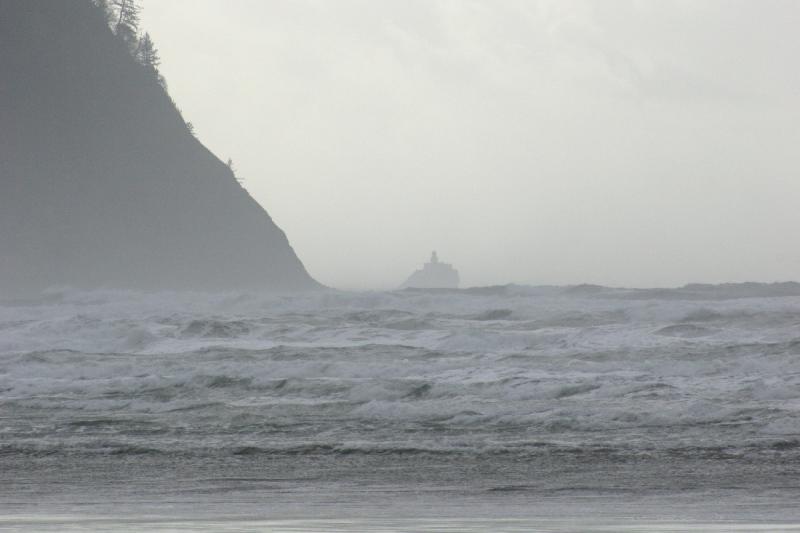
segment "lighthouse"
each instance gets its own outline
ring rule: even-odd
[[[441,288],[454,289],[459,287],[460,280],[458,271],[450,264],[446,263],[440,261],[437,252],[433,251],[429,262],[424,264],[422,269],[415,271],[401,286],[401,288]]]

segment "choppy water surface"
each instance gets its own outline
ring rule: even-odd
[[[0,307],[0,466],[6,478],[0,491],[1,526],[24,528],[30,516],[115,516],[147,509],[168,518],[196,508],[215,516],[273,519],[345,516],[468,516],[526,520],[562,512],[621,518],[653,517],[792,521],[800,485],[800,296],[735,298],[723,292],[532,289],[511,287],[457,292],[332,293],[289,297],[266,296],[56,292],[36,301],[4,301]]]

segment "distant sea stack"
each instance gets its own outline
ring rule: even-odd
[[[459,287],[460,280],[458,271],[450,264],[439,261],[438,254],[434,251],[429,262],[425,264],[421,270],[416,270],[400,288],[442,288],[455,289]]]
[[[0,0],[0,297],[35,292],[54,286],[195,290],[258,289],[287,291],[319,288],[302,265],[281,229],[237,181],[232,171],[196,139],[156,75],[131,54],[130,45],[110,30],[106,14],[89,0]]]

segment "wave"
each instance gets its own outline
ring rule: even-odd
[[[676,454],[702,455],[705,443],[718,442],[724,453],[795,453],[800,397],[800,296],[718,298],[720,289],[685,289],[713,296],[702,300],[672,297],[620,298],[621,289],[580,288],[565,294],[562,288],[504,287],[472,291],[309,294],[298,296],[60,291],[34,301],[0,304],[0,409],[4,422],[4,453],[116,453],[124,455],[166,453],[268,454],[273,453],[501,453],[587,453],[607,447],[615,453],[648,453],[669,448]],[[558,444],[558,449],[529,444],[545,439]]]
[[[30,444],[0,445],[0,458],[28,457],[33,458],[88,457],[138,457],[202,459],[220,460],[227,459],[257,460],[261,458],[298,457],[316,458],[357,457],[392,457],[423,456],[457,460],[484,458],[508,458],[516,461],[525,460],[610,462],[648,460],[661,462],[675,460],[725,461],[746,459],[800,463],[800,440],[773,440],[736,446],[732,445],[709,446],[687,445],[638,447],[628,444],[596,444],[574,445],[543,441],[475,446],[449,446],[445,444],[421,444],[369,442],[314,442],[278,445],[253,444],[211,447],[207,446],[190,446],[178,447],[164,443],[149,445],[118,442],[103,442],[87,444]]]
[[[667,336],[689,338],[694,338],[707,336],[715,333],[712,329],[692,324],[676,324],[674,325],[666,326],[656,331],[657,334]]]

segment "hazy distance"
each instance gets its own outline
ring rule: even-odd
[[[796,66],[800,43],[800,3],[790,0],[734,1],[598,1],[270,0],[143,0],[142,28],[153,34],[171,94],[195,128],[199,138],[224,161],[231,157],[244,184],[284,230],[310,273],[323,284],[344,288],[391,288],[398,285],[435,250],[460,270],[463,286],[506,283],[567,284],[584,282],[631,286],[670,286],[691,282],[800,280],[800,247],[795,236],[800,223],[800,71]]]

